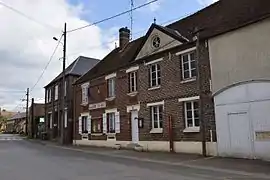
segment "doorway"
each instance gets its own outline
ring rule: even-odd
[[[139,140],[139,136],[138,121],[138,111],[136,110],[132,110],[131,113],[131,119],[132,135],[132,143],[137,144]]]

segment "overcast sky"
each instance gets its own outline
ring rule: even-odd
[[[39,102],[44,102],[44,86],[60,73],[62,65],[60,58],[62,57],[62,46],[58,48],[55,55],[43,76],[33,90],[32,88],[37,81],[48,61],[57,43],[52,38],[53,36],[60,37],[64,22],[67,22],[69,30],[75,28],[83,26],[95,21],[117,14],[130,8],[129,0],[117,0],[112,1],[104,0],[0,0],[3,3],[25,14],[27,17],[21,15],[0,4],[0,107],[10,110],[24,111],[25,103],[19,100],[25,96],[25,91],[28,86],[31,89],[30,98],[34,97]],[[103,58],[109,51],[113,49],[118,37],[117,33],[119,28],[125,26],[129,26],[129,16],[128,15],[94,26],[68,34],[67,41],[67,66],[80,55],[98,58]],[[214,2],[216,0],[160,0],[156,3],[134,12],[134,38],[144,35],[154,18],[157,18],[157,23],[165,23],[171,20],[175,20],[194,12]],[[151,0],[134,0],[134,6],[136,6]]]

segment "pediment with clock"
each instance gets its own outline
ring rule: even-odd
[[[177,31],[164,27],[154,24],[152,24],[152,25],[145,36],[145,40],[142,44],[141,48],[136,57],[135,60],[137,60],[150,55],[169,49],[182,44],[188,41],[187,39],[186,39],[182,36]]]

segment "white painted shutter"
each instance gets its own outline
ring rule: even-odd
[[[116,133],[120,133],[120,112],[116,112],[115,115],[115,131]]]
[[[91,116],[89,115],[87,119],[87,126],[88,134],[92,133],[91,132]]]
[[[103,133],[106,134],[107,132],[107,116],[105,112],[103,115]]]
[[[79,128],[78,126],[79,130],[79,134],[82,134],[82,117],[80,115],[79,120]]]

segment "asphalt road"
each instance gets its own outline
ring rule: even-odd
[[[0,179],[3,180],[147,180],[151,179],[156,180],[205,180],[234,179],[260,179],[241,175],[217,172],[213,170],[202,170],[193,168],[174,166],[136,160],[98,155],[53,147],[27,141],[22,139],[18,136],[14,135],[0,135]]]

